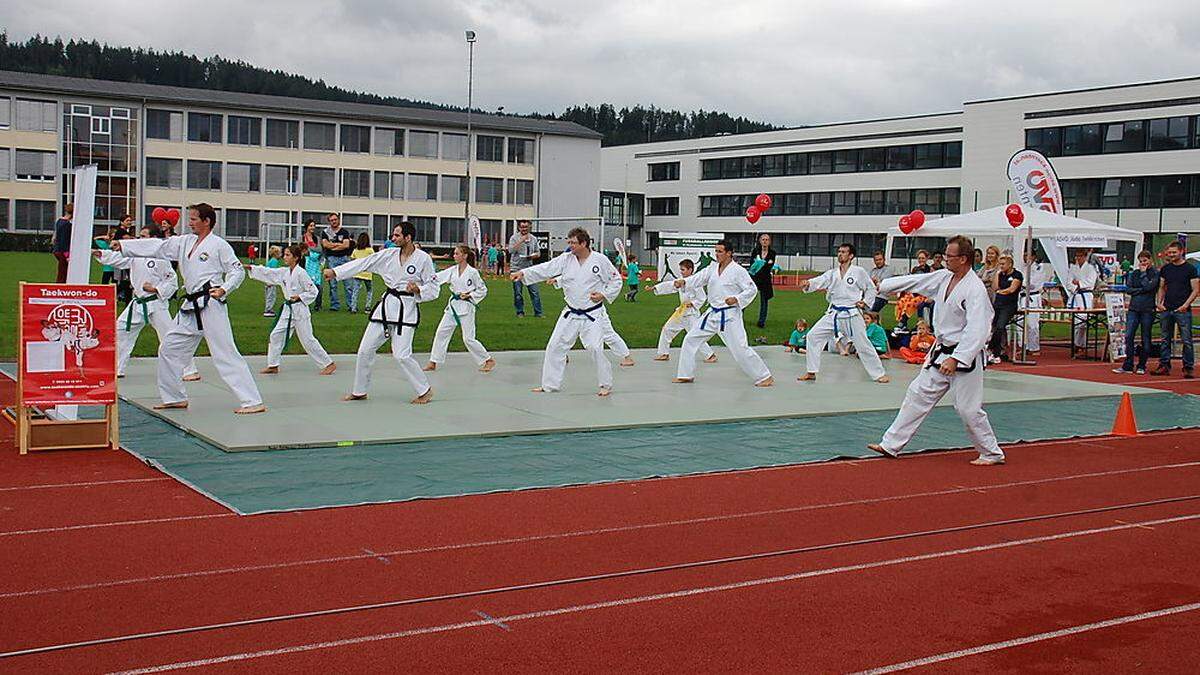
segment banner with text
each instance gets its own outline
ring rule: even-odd
[[[1018,203],[1025,206],[1063,215],[1063,202],[1061,189],[1056,174],[1048,159],[1035,150],[1020,150],[1010,158],[1007,174],[1014,187],[1014,192]]]
[[[114,285],[54,284],[22,283],[20,295],[19,355],[20,356],[21,405],[116,404],[116,298]]]

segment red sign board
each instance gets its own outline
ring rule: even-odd
[[[77,404],[116,404],[116,298],[114,285],[87,285],[22,283],[20,295],[20,313],[19,372],[21,405],[45,406]]]

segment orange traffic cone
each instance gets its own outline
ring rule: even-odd
[[[1126,391],[1122,396],[1117,412],[1112,429],[1111,434],[1117,436],[1136,436],[1139,434],[1134,411],[1130,394]]]

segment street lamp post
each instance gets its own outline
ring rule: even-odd
[[[464,210],[464,233],[469,225],[471,193],[471,158],[473,151],[472,124],[473,89],[473,48],[476,38],[475,32],[471,30],[466,30],[465,35],[469,48],[468,83],[467,132],[467,142],[468,146],[466,164],[466,192]]]

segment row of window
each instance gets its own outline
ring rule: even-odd
[[[49,101],[32,100],[19,98],[14,101],[8,97],[0,97],[0,128],[12,128],[22,131],[54,132],[58,130],[57,122],[58,110],[57,102]]]
[[[839,246],[845,243],[854,244],[859,258],[868,258],[877,250],[885,250],[887,237],[886,233],[848,233],[844,234],[814,233],[772,233],[772,246],[780,255],[835,256]],[[731,241],[735,252],[748,253],[754,250],[758,245],[758,234],[751,232],[725,233],[725,238]]]
[[[1026,148],[1036,150],[1048,157],[1189,149],[1200,148],[1200,116],[1178,116],[1174,117],[1027,129],[1025,133]]]
[[[146,130],[147,138],[179,142],[185,138],[191,142],[199,142],[312,150],[413,157],[466,161],[470,152],[467,134],[320,122],[266,118],[232,115],[192,112],[186,113],[186,131],[184,124],[184,112],[150,109],[147,113]],[[534,164],[534,141],[530,139],[475,134],[475,160],[480,161]]]
[[[918,209],[930,214],[956,214],[960,212],[960,188],[928,188],[922,189],[877,190],[772,194],[773,205],[763,216],[846,215],[902,215]],[[700,197],[700,216],[705,217],[744,216],[746,209],[754,204],[756,195],[721,195]],[[653,216],[653,200],[647,208]]]
[[[1064,209],[1129,208],[1165,208],[1200,207],[1200,174],[1181,175],[1103,178],[1068,179],[1061,181]]]
[[[341,169],[339,190],[339,170],[334,168],[287,165],[264,165],[242,163],[199,160],[185,160],[151,157],[146,159],[146,186],[158,188],[242,192],[281,194],[299,194],[329,197],[335,196],[418,201],[466,202],[468,185],[465,176]],[[475,177],[475,201],[481,203],[520,205],[533,205],[535,183],[531,180]]]
[[[732,179],[785,176],[948,168],[960,168],[962,157],[962,142],[950,142],[849,149],[816,152],[762,155],[705,160],[701,160],[701,180]],[[678,162],[673,162],[675,179],[661,178],[657,180],[678,180]]]
[[[18,149],[0,148],[0,180],[9,180],[14,179],[22,181],[47,182],[53,182],[57,175],[55,152]]]

